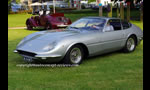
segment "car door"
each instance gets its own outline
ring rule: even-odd
[[[102,33],[100,37],[101,47],[103,49],[103,53],[113,51],[118,50],[122,48],[122,46],[124,35],[124,30],[122,30],[122,28],[121,24],[120,19],[112,19],[108,20],[108,21],[112,27],[115,29],[112,31],[107,31]],[[106,29],[105,27],[104,29]]]

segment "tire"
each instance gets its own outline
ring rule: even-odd
[[[136,38],[133,36],[131,36],[127,39],[126,44],[123,50],[125,51],[123,52],[130,53],[128,52],[133,52],[135,50],[136,46]]]
[[[28,19],[26,23],[27,29],[28,30],[33,30],[33,26],[32,28],[31,24],[29,20]]]
[[[47,22],[46,25],[46,29],[48,30],[52,29],[52,26],[50,22]]]
[[[65,56],[63,60],[63,63],[68,64],[78,64],[78,65],[82,63],[83,57],[84,56],[83,49],[80,45],[74,45],[76,46],[72,46],[68,51]]]

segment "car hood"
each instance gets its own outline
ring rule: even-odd
[[[50,30],[48,31],[44,31],[40,32],[31,39],[41,40],[44,41],[42,40],[47,41],[51,41],[56,40],[54,41],[61,39],[65,37],[71,36],[81,33],[77,31],[67,30]]]
[[[38,52],[42,50],[42,49],[48,45],[52,44],[66,37],[68,38],[70,36],[76,35],[80,33],[81,32],[70,30],[51,30],[47,31],[43,31],[34,33],[24,38],[23,44],[22,42],[21,44],[17,46],[17,50],[20,50],[32,52]]]

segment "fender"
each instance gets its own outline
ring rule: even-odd
[[[132,35],[136,36],[136,38],[137,38],[136,34],[132,33],[134,34],[129,33],[126,38],[126,40]]]
[[[80,42],[75,42],[71,44],[70,44],[66,50],[65,52],[65,56],[66,54],[71,47],[77,44],[82,44],[86,46],[84,43]],[[88,49],[88,48],[87,47],[87,49]]]
[[[30,18],[31,19],[28,19],[30,23],[31,21],[32,26],[34,27],[38,26],[34,20]]]

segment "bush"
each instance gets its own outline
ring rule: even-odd
[[[84,9],[85,9],[85,5],[81,5],[81,8]]]

